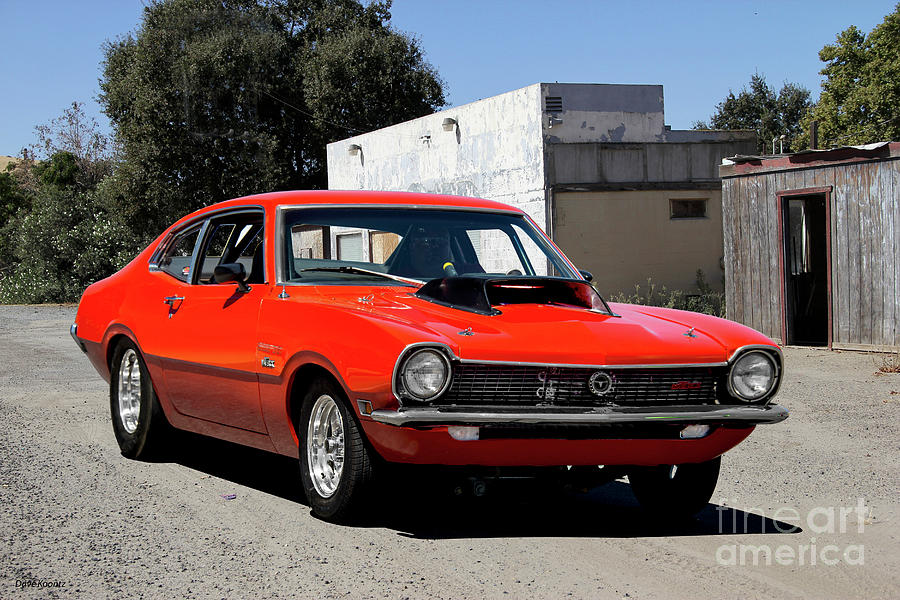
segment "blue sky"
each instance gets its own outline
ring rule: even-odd
[[[730,89],[739,91],[757,71],[778,89],[786,80],[807,86],[817,98],[820,84],[818,51],[852,23],[867,33],[895,8],[896,0],[741,1],[723,2],[692,1],[518,0],[395,0],[392,10],[394,28],[419,37],[428,61],[442,74],[451,107],[542,81],[663,84],[667,122],[676,129],[689,128],[693,121],[707,118]],[[4,83],[0,101],[0,154],[17,155],[21,148],[35,141],[34,127],[59,115],[73,101],[77,101],[108,130],[108,124],[96,101],[103,43],[138,27],[143,0],[48,0],[35,2],[0,0],[0,68]]]

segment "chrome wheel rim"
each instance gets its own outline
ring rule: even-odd
[[[323,498],[328,498],[334,494],[340,482],[344,461],[344,429],[341,414],[335,400],[327,394],[323,394],[316,401],[312,409],[308,426],[307,441],[307,453],[309,474],[316,492]]]
[[[141,398],[141,370],[136,352],[132,349],[128,349],[122,357],[119,368],[118,379],[118,403],[120,420],[126,432],[132,434],[137,430],[140,412]]]

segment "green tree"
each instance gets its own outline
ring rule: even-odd
[[[76,302],[88,283],[104,278],[128,262],[134,255],[134,250],[121,242],[129,237],[120,222],[104,209],[100,190],[81,191],[75,186],[63,187],[49,185],[41,188],[35,196],[30,210],[19,215],[11,238],[11,254],[16,263],[11,272],[0,280],[0,303]]]
[[[34,147],[42,155],[26,152],[13,171],[0,175],[0,206],[4,219],[0,232],[0,303],[27,303],[77,301],[86,285],[110,274],[122,266],[136,253],[137,242],[115,209],[115,180],[111,175],[111,161],[104,151],[108,142],[94,122],[85,120],[78,105],[72,105],[59,118],[36,128],[39,141]]]
[[[74,186],[78,183],[79,171],[79,166],[77,157],[73,153],[66,151],[59,151],[50,156],[48,160],[38,163],[32,167],[36,180],[40,186],[55,186],[61,188]]]
[[[77,185],[82,189],[92,188],[111,172],[113,159],[110,149],[110,140],[100,130],[96,120],[86,116],[80,103],[74,101],[60,116],[45,124],[38,125],[35,129],[38,139],[27,155],[31,157],[40,156],[54,159],[53,165],[43,165],[32,160],[25,160],[23,165],[35,167],[35,176],[41,176],[41,168],[52,168],[57,171],[43,176],[58,177],[69,177],[65,184]]]
[[[34,162],[27,153],[16,169],[10,168],[8,172],[0,174],[0,277],[7,275],[17,268],[21,263],[16,250],[16,238],[20,236],[21,219],[31,212],[34,196],[42,187],[51,186],[60,188],[74,186],[79,172],[75,156],[71,152],[60,151],[44,161]],[[23,185],[26,180],[29,184]]]
[[[114,126],[123,157],[117,176],[121,215],[148,239],[181,214],[215,202],[240,195],[282,189],[310,189],[326,187],[325,143],[427,114],[444,104],[442,84],[434,69],[424,60],[417,41],[390,28],[390,2],[363,4],[357,0],[162,0],[147,5],[138,31],[106,46],[100,99]]]
[[[0,227],[9,223],[20,209],[28,205],[28,198],[26,192],[22,189],[11,170],[6,172],[0,173]]]
[[[7,172],[0,173],[0,279],[14,268],[15,261],[12,251],[12,241],[16,224],[16,219],[20,211],[26,210],[30,207],[31,197],[22,187],[9,166]]]
[[[757,153],[764,154],[771,152],[772,139],[784,135],[784,151],[789,152],[794,147],[793,140],[799,136],[801,129],[801,120],[812,105],[809,90],[796,84],[786,82],[778,93],[767,84],[764,76],[755,73],[750,80],[749,89],[745,87],[736,96],[731,89],[725,99],[716,105],[716,111],[708,121],[699,121],[694,123],[694,129],[744,129],[757,131]],[[777,151],[781,149],[780,142]]]
[[[834,44],[826,45],[819,53],[819,58],[826,64],[820,72],[824,77],[819,101],[803,122],[804,135],[801,140],[803,147],[808,147],[808,125],[813,119],[819,122],[819,145],[824,148],[833,145],[852,145],[900,139],[900,3],[867,36],[853,25],[838,35]]]

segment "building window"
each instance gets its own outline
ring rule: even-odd
[[[670,219],[698,219],[707,217],[707,199],[670,199]]]

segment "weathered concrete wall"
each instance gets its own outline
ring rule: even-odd
[[[618,143],[663,141],[665,132],[664,117],[663,86],[657,85],[567,84],[555,84],[543,83],[541,87],[543,106],[547,113],[544,118],[546,142],[552,144],[594,142],[609,142]],[[557,98],[562,110],[552,110],[555,104],[547,98]],[[550,117],[554,117],[554,123],[550,127]]]
[[[507,203],[523,209],[541,226],[545,226],[545,197],[544,160],[541,141],[542,131],[541,85],[535,85],[330,144],[327,148],[329,189],[353,189],[411,191],[482,197]],[[449,117],[457,120],[457,127],[448,132],[442,129],[443,120]],[[361,145],[361,151],[354,157],[347,152],[351,144]]]
[[[695,142],[619,144],[584,143],[550,144],[547,150],[547,178],[549,184],[606,183],[666,183],[719,182],[718,167],[724,157],[755,152],[756,138],[754,132],[738,133],[732,140]]]
[[[646,294],[648,277],[659,286],[696,293],[696,270],[703,270],[706,281],[713,289],[722,290],[724,272],[721,266],[723,253],[721,189],[702,190],[661,190],[598,192],[561,192],[554,195],[556,230],[555,242],[578,267],[592,271],[598,289],[607,296],[619,293],[632,294],[637,283]],[[704,218],[670,219],[670,202],[674,199],[706,199],[708,215]]]
[[[632,171],[637,168],[642,179],[647,168],[629,153],[647,153],[644,144],[662,145],[673,133],[664,126],[663,86],[654,85],[559,84],[541,83],[328,145],[329,189],[359,189],[417,191],[478,196],[506,202],[526,210],[542,227],[546,227],[546,187],[555,182],[585,181],[574,177],[573,169],[589,178],[598,168],[614,181],[634,181]],[[664,155],[657,160],[650,159],[650,168],[664,170],[654,181],[666,180],[666,164],[679,164],[674,156],[690,147],[686,145],[676,149],[656,151]],[[607,143],[617,151],[606,153],[608,165],[590,154],[596,151],[580,147]],[[556,162],[545,165],[545,150],[564,147],[575,146]],[[717,179],[714,169],[721,159],[716,151],[704,167],[712,179]],[[446,117],[457,119],[458,128],[446,133],[440,125]],[[351,143],[363,147],[355,157],[346,151]],[[693,136],[697,141],[718,139],[715,134]],[[689,165],[703,163],[706,155],[686,160]],[[559,104],[548,105],[548,98],[556,98]],[[689,150],[703,155],[708,149]],[[554,174],[558,169],[566,172],[564,177]]]

